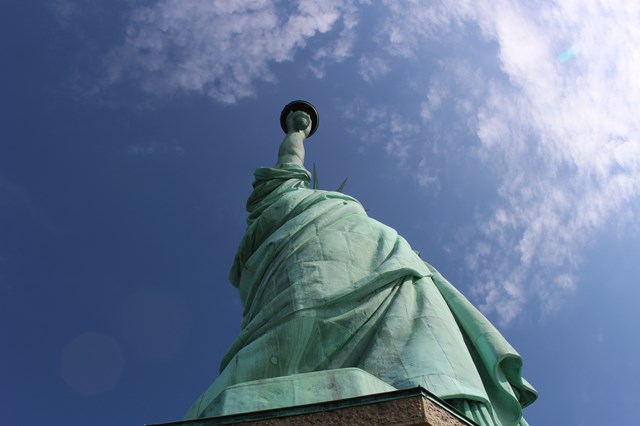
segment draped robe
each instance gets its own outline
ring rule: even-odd
[[[249,381],[331,369],[358,367],[400,390],[421,386],[447,401],[481,425],[526,425],[521,408],[535,401],[537,393],[521,376],[522,358],[483,315],[435,269],[423,261],[395,230],[369,217],[358,201],[343,193],[310,189],[310,172],[297,164],[284,164],[277,168],[258,168],[255,173],[254,190],[247,202],[248,226],[231,269],[230,280],[238,289],[244,307],[242,331],[222,361],[219,377],[193,405],[186,418],[205,416],[210,402],[228,386]]]

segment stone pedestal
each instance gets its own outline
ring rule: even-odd
[[[283,425],[288,426],[325,425],[392,425],[415,426],[467,426],[476,424],[458,413],[437,397],[422,388],[399,390],[311,404],[229,415],[189,420],[153,425],[148,426],[218,426],[222,425],[265,426]]]

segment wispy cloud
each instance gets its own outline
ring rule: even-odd
[[[429,189],[429,193],[433,196],[439,192],[441,188],[440,181],[438,177],[435,173],[430,173],[429,171],[433,166],[423,157],[418,164],[418,167],[414,171],[415,180],[419,186],[425,189]]]
[[[435,79],[430,85],[426,99],[421,105],[421,110],[420,114],[423,119],[429,121],[433,119],[433,113],[439,109],[446,98],[450,98],[449,89],[442,81]]]
[[[435,167],[427,161],[423,153],[416,149],[423,138],[420,125],[412,122],[399,112],[392,111],[385,105],[371,106],[366,100],[359,98],[348,102],[344,101],[340,102],[340,108],[344,118],[351,123],[347,128],[350,133],[361,142],[361,150],[365,150],[367,146],[376,146],[381,149],[398,164],[399,168],[410,172],[411,177],[420,187],[429,189],[432,195],[440,191],[440,180],[434,171]]]
[[[368,82],[372,82],[387,75],[389,73],[390,67],[389,63],[385,60],[380,57],[376,56],[371,56],[365,55],[360,58],[359,63],[359,70],[360,74],[364,80]]]
[[[265,0],[206,1],[202,0],[161,0],[150,5],[134,8],[127,17],[126,34],[123,44],[112,50],[109,56],[106,85],[128,80],[134,82],[146,92],[159,95],[186,92],[202,93],[224,103],[233,103],[241,98],[253,95],[255,81],[272,81],[276,79],[270,68],[271,63],[292,60],[297,51],[303,48],[310,38],[329,31],[341,22],[345,32],[355,25],[349,3],[334,1],[317,2],[309,0],[299,0],[278,8],[275,1]],[[319,73],[327,62],[343,58],[349,54],[350,46],[343,36],[332,47],[319,50],[314,63]]]
[[[409,155],[410,147],[417,139],[419,126],[408,122],[398,113],[392,112],[385,106],[371,106],[362,99],[357,99],[350,102],[343,102],[341,108],[345,119],[358,122],[356,128],[350,128],[363,144],[378,144],[383,146],[387,154],[397,160],[403,166]]]
[[[49,7],[54,17],[57,21],[60,26],[67,27],[78,12],[78,4],[73,0],[54,0],[49,3]]]
[[[384,0],[384,4],[388,10],[384,12],[387,17],[383,24],[381,41],[385,49],[397,55],[414,58],[418,56],[424,45],[425,39],[435,42],[445,42],[450,43],[452,38],[457,38],[458,30],[463,30],[467,19],[467,15],[473,11],[473,3],[468,0],[455,2],[440,1],[408,0],[401,2],[390,0]]]
[[[356,38],[356,30],[358,22],[358,10],[356,4],[352,2],[345,2],[338,23],[335,25],[336,29],[331,33],[337,33],[327,44],[318,48],[313,55],[308,67],[317,78],[324,78],[327,65],[334,63],[339,63],[350,57],[352,54]]]
[[[640,5],[630,2],[586,3],[575,0],[532,5],[525,2],[472,3],[468,2],[408,2],[401,7],[389,1],[390,14],[386,22],[386,47],[390,53],[418,59],[427,43],[459,43],[458,58],[448,63],[441,58],[442,73],[434,79],[422,104],[422,118],[433,121],[433,113],[445,103],[458,103],[458,115],[477,135],[478,144],[475,153],[500,180],[499,193],[501,200],[490,215],[478,218],[481,238],[467,254],[467,267],[478,275],[475,291],[486,312],[496,312],[505,323],[518,317],[533,297],[546,313],[560,307],[563,299],[574,290],[582,251],[595,234],[640,196],[640,82],[640,52],[636,47],[640,42]],[[485,54],[496,50],[493,58],[459,58],[459,52],[474,46]],[[469,69],[482,76],[481,84],[468,84]]]
[[[184,152],[184,148],[181,144],[165,145],[160,145],[155,142],[149,142],[145,143],[134,143],[126,146],[123,152],[128,157],[149,157],[159,153],[166,154],[173,154],[182,155]]]
[[[50,10],[54,18],[61,27],[67,30],[73,30],[76,23],[82,16],[91,15],[98,15],[104,13],[104,5],[98,0],[52,0],[46,3],[46,7]]]

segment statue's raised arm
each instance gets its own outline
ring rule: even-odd
[[[296,164],[304,166],[304,141],[314,133],[318,126],[319,118],[317,111],[311,104],[305,101],[300,100],[292,102],[285,106],[281,113],[280,122],[283,129],[286,135],[280,146],[278,157],[277,167],[281,167],[284,164]]]
[[[305,153],[303,141],[309,136],[312,122],[309,114],[302,111],[289,111],[286,121],[287,125],[287,134],[281,144],[279,149],[277,167],[289,163],[294,163],[303,166]]]

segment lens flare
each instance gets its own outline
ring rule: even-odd
[[[571,59],[579,53],[579,49],[575,46],[571,46],[570,48],[560,54],[559,57],[560,62],[565,62]]]

